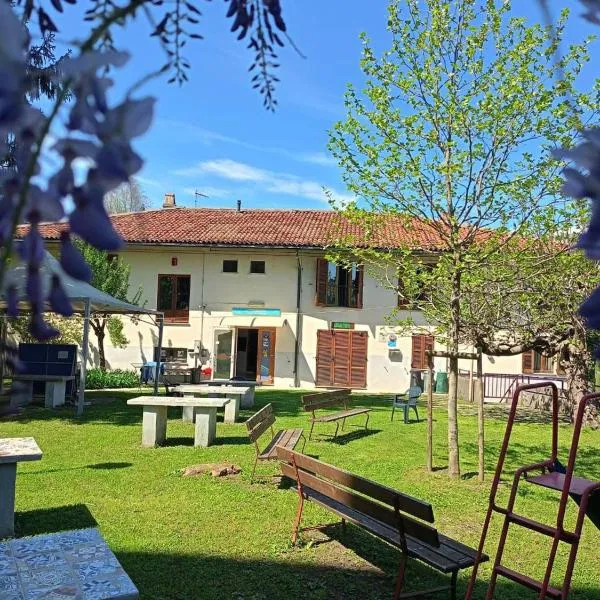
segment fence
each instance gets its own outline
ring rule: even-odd
[[[566,393],[566,378],[552,374],[542,375],[518,374],[485,374],[484,385],[484,392],[485,398],[497,399],[501,402],[509,401],[517,385],[534,383],[546,381],[552,381],[557,385],[560,397],[564,397]]]

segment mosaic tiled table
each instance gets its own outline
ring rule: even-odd
[[[0,439],[0,538],[14,536],[14,516],[16,473],[16,463],[23,461],[41,460],[42,453],[34,438],[6,438]]]
[[[0,599],[7,600],[136,600],[140,597],[137,589],[97,530],[92,528],[9,540],[0,544]]]

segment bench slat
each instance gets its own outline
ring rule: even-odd
[[[393,528],[397,526],[397,516],[395,512],[386,506],[377,503],[370,499],[337,486],[333,483],[328,482],[304,470],[298,470],[300,483],[344,505],[384,523]],[[400,513],[400,517],[405,533],[421,540],[432,546],[439,546],[439,539],[437,530]],[[296,471],[293,466],[287,463],[280,463],[283,474],[293,480],[297,480]]]
[[[371,497],[392,507],[398,506],[398,509],[430,523],[434,522],[433,510],[431,504],[408,495],[360,476],[338,468],[318,460],[299,453],[293,453],[286,449],[281,449],[278,453],[280,459],[290,464],[293,456],[298,467],[318,474],[326,478]]]
[[[330,422],[343,419],[349,417],[367,413],[372,411],[368,408],[363,408],[361,409],[351,409],[328,415],[325,415],[313,418],[311,421],[318,422]]]
[[[305,411],[312,411],[320,408],[324,408],[339,405],[341,403],[346,403],[349,399],[352,390],[348,388],[346,389],[340,389],[327,392],[319,392],[302,396],[302,403]]]
[[[246,425],[249,431],[253,429],[258,423],[266,419],[268,416],[273,414],[272,404],[268,404],[246,420]]]
[[[432,547],[408,534],[406,538],[409,556],[417,559],[445,573],[473,566],[476,556],[476,550],[467,547],[444,536],[439,536],[445,540],[437,547]],[[311,500],[327,509],[364,528],[371,533],[397,547],[401,548],[400,536],[398,530],[388,526],[354,509],[332,499],[310,488],[305,488],[306,494]],[[464,547],[469,553],[456,552],[455,545]],[[487,555],[482,555],[482,561],[488,561]]]
[[[297,444],[303,432],[302,428],[297,429],[283,430],[278,431],[264,450],[260,453],[259,458],[262,460],[271,460],[277,458],[277,454],[276,450],[278,446],[293,450]]]
[[[248,432],[249,438],[254,442],[258,440],[275,422],[275,416],[272,414],[267,417],[267,418],[256,425],[252,430]]]

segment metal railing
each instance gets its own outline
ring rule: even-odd
[[[508,400],[519,385],[526,385],[533,384],[544,381],[551,381],[555,383],[561,396],[566,393],[566,377],[550,373],[546,374],[501,374],[489,373],[484,375],[484,394],[486,398],[493,398],[497,399],[501,402]]]

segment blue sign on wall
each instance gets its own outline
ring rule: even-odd
[[[235,307],[231,309],[233,315],[254,316],[270,316],[277,317],[281,316],[281,309],[275,308],[266,308],[258,309],[243,307]]]

